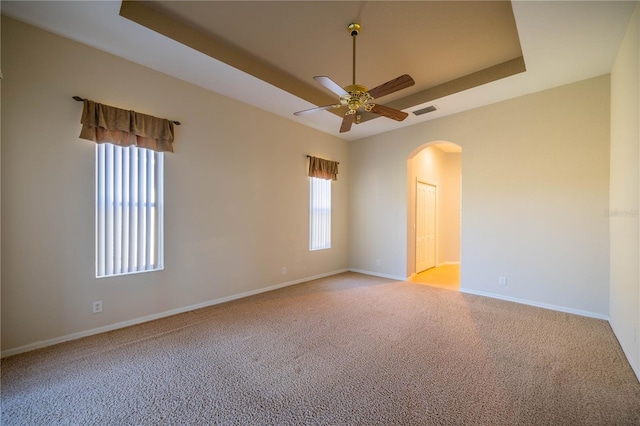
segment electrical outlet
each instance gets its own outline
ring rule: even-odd
[[[633,328],[633,341],[636,342],[637,342],[637,328],[635,325]]]
[[[376,266],[380,266],[381,265],[381,261],[382,260],[378,259],[376,261]]]
[[[282,275],[286,275],[287,273],[287,267],[282,267]]]
[[[94,301],[92,305],[92,313],[101,313],[102,311],[102,301]]]
[[[501,286],[506,286],[507,284],[507,277],[505,276],[500,276],[498,280],[498,284]]]

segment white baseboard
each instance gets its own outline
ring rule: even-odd
[[[352,268],[350,268],[349,271],[363,274],[368,275],[385,278],[402,281],[406,281],[407,277],[396,276],[388,274],[379,273],[377,272],[358,269]]]
[[[188,306],[167,311],[113,324],[66,335],[59,337],[36,342],[15,348],[9,349],[1,352],[0,357],[2,358],[57,344],[123,328],[155,320],[190,311],[231,301],[293,285],[341,273],[348,272],[350,269],[341,269],[334,271],[286,282],[246,292]]]
[[[219,304],[309,281],[350,271],[390,279],[403,281],[407,278],[358,269],[343,269],[295,280],[282,283],[259,289],[241,293],[205,302],[130,320],[54,338],[36,342],[1,352],[0,358],[2,358],[57,344],[143,323],[202,308]],[[629,364],[640,381],[640,369],[631,357],[630,352],[620,338],[615,326],[607,315],[542,303],[491,293],[461,288],[460,292],[494,298],[557,311],[605,320],[609,322],[615,335],[621,346]]]
[[[613,321],[609,320],[609,323],[629,363],[631,367],[640,382],[640,369],[631,355],[631,351],[629,351],[623,339],[621,339],[621,333],[619,333],[617,325]]]
[[[634,360],[631,355],[631,350],[630,352],[621,338],[616,326],[611,320],[610,316],[597,313],[543,303],[537,302],[501,295],[469,289],[460,288],[460,292],[464,293],[478,295],[498,299],[543,308],[593,318],[605,320],[610,324],[615,336],[621,347],[626,358],[639,381],[640,381],[640,369]]]
[[[440,262],[435,265],[435,267],[440,267],[450,265],[460,265],[460,262],[458,261],[446,261],[444,262]],[[417,275],[419,275],[415,272],[414,272],[410,274],[412,275],[406,277],[406,280],[410,280]],[[426,270],[421,272],[421,273],[426,271],[430,269],[428,269]]]
[[[562,312],[609,321],[609,316],[607,315],[586,311],[571,308],[523,299],[492,293],[470,289],[460,288],[460,292],[470,294],[482,296],[518,303],[552,310]]]
[[[441,262],[437,264],[438,268],[439,266],[450,265],[460,265],[460,261],[444,261],[446,262]]]

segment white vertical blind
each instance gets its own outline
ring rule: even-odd
[[[102,277],[154,270],[163,269],[163,191],[163,153],[135,147],[121,147],[106,143],[96,145],[96,277]]]
[[[310,248],[311,251],[331,248],[331,180],[310,177]]]

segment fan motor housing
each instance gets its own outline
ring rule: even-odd
[[[348,114],[353,113],[362,106],[365,110],[369,111],[373,108],[373,104],[369,103],[374,99],[369,94],[366,88],[362,85],[352,84],[354,85],[345,86],[343,89],[349,93],[340,97],[341,104],[349,108]]]
[[[356,84],[352,84],[344,87],[344,90],[350,93],[365,92],[367,92],[367,88],[364,86]]]

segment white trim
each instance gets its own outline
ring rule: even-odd
[[[338,270],[278,284],[263,288],[221,298],[205,302],[171,310],[105,326],[70,334],[55,338],[36,342],[15,348],[2,351],[0,357],[2,358],[65,342],[82,338],[135,325],[198,309],[231,301],[293,285],[302,283],[350,271],[348,268]]]
[[[616,325],[615,325],[613,321],[609,320],[609,323],[614,333],[631,367],[640,382],[640,368],[635,362],[631,355],[631,351],[625,346],[624,341],[621,337],[621,334],[617,331],[618,329]]]
[[[441,262],[436,265],[438,267],[448,265],[460,265],[460,261],[444,261],[446,262]]]
[[[459,291],[464,293],[482,296],[497,299],[518,303],[541,308],[588,317],[609,321],[609,316],[607,315],[560,306],[533,301],[507,296],[470,289],[460,288]]]
[[[42,341],[36,342],[1,352],[0,358],[3,358],[61,343],[115,330],[155,320],[190,311],[231,301],[274,290],[350,271],[390,279],[405,281],[403,277],[352,268],[342,269],[282,283],[263,288],[221,298],[131,320],[92,329]],[[607,315],[600,314],[536,302],[479,291],[461,288],[459,292],[498,299],[573,314],[600,319],[608,321],[633,371],[640,381],[640,370],[631,357],[630,353],[621,340],[615,326]]]
[[[368,275],[374,276],[391,279],[395,280],[406,281],[408,277],[404,277],[387,274],[358,269],[353,268],[349,268],[349,271]]]
[[[570,308],[527,300],[485,292],[469,289],[460,288],[459,292],[493,298],[527,305],[562,312],[598,319],[606,320],[609,324],[613,332],[623,351],[624,355],[639,381],[640,381],[640,368],[635,362],[631,355],[631,351],[625,346],[624,342],[621,338],[616,326],[609,316],[602,314]]]
[[[443,262],[436,265],[435,268],[440,267],[448,265],[460,265],[460,261],[446,261],[448,262]],[[407,276],[406,280],[408,281],[418,275],[418,273],[412,272],[410,276]],[[425,270],[420,273],[428,271],[429,269]],[[432,269],[434,268],[429,268]]]

